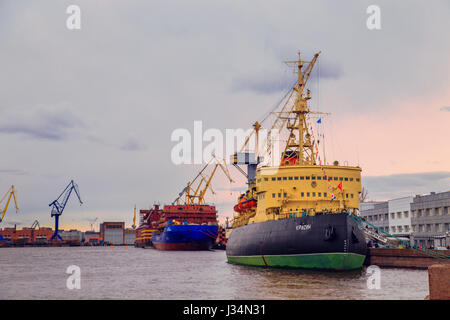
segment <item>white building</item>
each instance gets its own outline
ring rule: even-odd
[[[409,196],[411,197],[406,197],[394,199],[388,201],[389,225],[389,231],[392,235],[399,236],[407,236],[411,235],[412,231],[411,222],[411,204],[413,201],[413,197]]]

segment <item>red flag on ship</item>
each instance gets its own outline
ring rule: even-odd
[[[342,185],[342,180],[337,187],[342,191],[343,190]]]

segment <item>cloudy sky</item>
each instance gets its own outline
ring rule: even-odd
[[[89,220],[131,222],[133,204],[145,209],[155,202],[169,203],[200,167],[192,165],[173,165],[170,155],[175,143],[170,140],[171,133],[178,128],[193,129],[194,120],[202,120],[204,128],[247,128],[279,101],[295,76],[282,61],[295,59],[299,49],[307,57],[318,51],[322,52],[310,83],[313,94],[312,109],[332,113],[324,119],[327,160],[336,159],[363,167],[363,184],[368,188],[371,201],[450,189],[450,42],[448,38],[450,1],[376,1],[381,9],[381,30],[368,30],[366,9],[373,1],[258,1],[183,1],[113,0],[29,1],[1,0],[0,5],[0,141],[2,148],[0,163],[0,192],[5,192],[13,183],[19,191],[19,215],[11,210],[2,224],[28,226],[37,218],[43,225],[51,225],[49,203],[55,199],[72,178],[78,183],[84,205],[80,207],[72,197],[61,221],[63,227],[89,228]],[[229,184],[220,172],[213,186],[216,193],[207,199],[218,204],[221,218],[232,215],[232,205],[243,182],[237,171],[230,169],[237,183]],[[81,30],[70,30],[66,27],[67,7],[76,3],[81,9]]]

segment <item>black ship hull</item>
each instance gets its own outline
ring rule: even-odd
[[[362,268],[367,249],[364,235],[354,220],[345,213],[339,214],[325,214],[313,216],[298,217],[250,224],[233,229],[229,237],[226,248],[227,258],[230,263],[242,264],[256,266],[338,270],[349,270]]]

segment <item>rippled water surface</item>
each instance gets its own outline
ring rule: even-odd
[[[366,269],[354,272],[323,272],[258,268],[227,264],[225,251],[174,252],[130,247],[59,247],[45,248],[0,248],[0,299],[242,299],[416,299],[423,300],[428,294],[428,275],[426,270],[392,269],[381,269],[381,289],[367,289]],[[78,265],[81,270],[81,289],[68,290],[66,286],[68,275],[65,270],[71,265]]]

